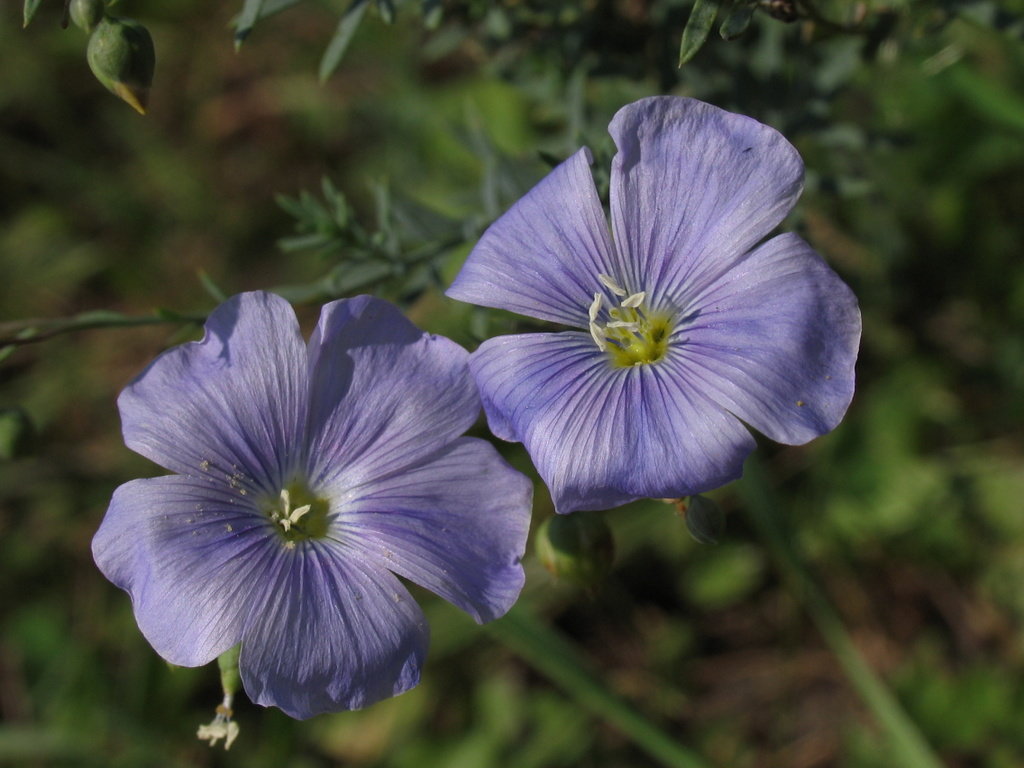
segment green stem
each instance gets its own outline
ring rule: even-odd
[[[737,488],[749,518],[767,544],[792,591],[803,603],[805,609],[834,654],[848,679],[890,739],[893,755],[892,763],[907,768],[942,768],[942,764],[893,694],[873,671],[853,642],[840,617],[825,594],[816,584],[805,567],[795,545],[780,526],[782,518],[777,499],[757,458],[750,458],[745,466],[744,477]]]
[[[614,694],[591,672],[580,663],[580,653],[571,643],[557,632],[541,623],[523,607],[517,607],[501,619],[488,625],[491,634],[571,696],[575,701],[614,726],[631,738],[636,745],[660,764],[669,768],[709,768],[708,764],[694,752],[688,750]]]
[[[129,327],[164,324],[201,323],[205,322],[205,316],[180,314],[163,311],[148,316],[130,316],[110,311],[96,310],[65,318],[30,319],[0,323],[0,347],[10,347],[39,342],[61,334],[99,328],[118,327]]]

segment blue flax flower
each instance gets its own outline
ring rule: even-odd
[[[459,300],[508,310],[581,330],[506,336],[485,341],[470,361],[492,432],[505,440],[522,441],[552,493],[557,512],[610,508],[641,497],[680,497],[712,489],[738,477],[755,443],[745,424],[782,443],[801,444],[836,427],[851,401],[861,320],[854,295],[823,261],[797,234],[783,234],[762,242],[792,208],[802,188],[803,164],[796,151],[775,129],[692,99],[657,96],[628,105],[618,112],[608,128],[619,150],[612,161],[610,193],[611,233],[594,185],[585,147],[563,162],[485,232],[447,294]]]
[[[92,546],[97,565],[112,582],[130,593],[138,627],[160,655],[178,666],[201,666],[241,642],[240,669],[244,689],[255,703],[277,706],[295,718],[365,706],[417,684],[429,637],[423,615],[398,576],[426,587],[483,622],[501,616],[515,601],[525,580],[520,561],[527,535],[532,491],[527,479],[509,467],[487,441],[460,436],[479,414],[479,399],[468,370],[468,353],[450,340],[420,332],[390,304],[366,296],[326,304],[310,341],[304,344],[294,312],[284,299],[267,293],[248,293],[227,300],[209,318],[203,340],[166,351],[123,391],[118,401],[127,446],[177,474],[128,482],[117,489]]]

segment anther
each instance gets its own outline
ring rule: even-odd
[[[592,325],[596,322],[599,313],[602,305],[602,296],[599,292],[594,294],[594,299],[589,308],[589,319]]]
[[[646,291],[641,291],[630,296],[621,302],[621,307],[632,308],[639,307],[646,298]]]
[[[598,274],[599,281],[615,294],[618,296],[627,296],[627,291],[620,286],[611,276],[603,274]]]

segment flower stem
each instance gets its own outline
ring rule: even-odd
[[[581,663],[579,651],[561,634],[538,621],[526,608],[516,607],[503,618],[487,625],[492,635],[567,693],[579,704],[616,727],[659,764],[668,768],[709,768],[708,764],[695,753],[687,749],[613,693],[590,671]]]
[[[13,347],[42,341],[61,334],[92,329],[115,327],[131,327],[147,325],[168,324],[202,323],[205,319],[204,315],[181,314],[162,309],[151,315],[131,316],[112,311],[94,310],[69,317],[20,320],[0,323],[0,347]]]
[[[743,480],[736,485],[748,517],[767,545],[792,592],[802,604],[835,656],[849,681],[889,738],[893,754],[891,763],[908,768],[942,768],[942,764],[893,694],[873,671],[853,642],[840,617],[825,594],[816,584],[804,565],[794,542],[779,525],[782,518],[777,499],[758,460],[752,456],[746,463]]]

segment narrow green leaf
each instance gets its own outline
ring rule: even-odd
[[[764,469],[757,457],[752,457],[745,463],[743,480],[737,484],[737,491],[744,504],[747,516],[773,556],[794,597],[800,601],[834,655],[847,678],[889,740],[893,764],[906,768],[942,768],[943,764],[905,711],[896,697],[869,665],[849,634],[829,598],[812,577],[798,548],[797,539],[784,528],[780,503]]]
[[[749,0],[743,0],[734,5],[727,14],[719,30],[720,36],[726,40],[735,40],[745,32],[749,25],[756,7],[757,3]]]
[[[341,18],[333,36],[321,60],[319,70],[319,78],[322,83],[335,71],[348,47],[350,42],[364,15],[368,6],[369,0],[354,0]]]
[[[234,41],[235,48],[237,52],[250,33],[257,20],[260,16],[264,0],[245,0],[243,8],[235,26]]]
[[[263,19],[287,9],[297,4],[301,0],[264,0],[259,18]]]
[[[487,625],[487,631],[564,691],[580,706],[587,709],[625,734],[637,748],[644,751],[656,764],[669,768],[710,768],[701,756],[682,745],[677,737],[666,732],[609,689],[605,680],[584,664],[582,651],[564,636],[535,617],[521,603],[501,619]]]
[[[331,288],[334,296],[343,296],[365,288],[388,277],[392,274],[392,267],[388,264],[379,262],[365,262],[358,264],[347,264],[339,265],[331,274]]]
[[[23,11],[23,27],[27,27],[41,4],[41,0],[25,0]]]
[[[223,302],[228,298],[224,292],[209,275],[205,270],[199,269],[197,275],[200,282],[203,287],[212,298],[219,303]]]
[[[680,51],[679,66],[681,67],[698,52],[706,40],[714,22],[721,4],[721,0],[696,0],[682,36]]]
[[[424,26],[428,29],[436,29],[441,23],[443,16],[443,10],[441,0],[423,0],[421,9]]]
[[[377,0],[378,11],[383,21],[387,24],[393,24],[395,17],[395,8],[391,0]]]

